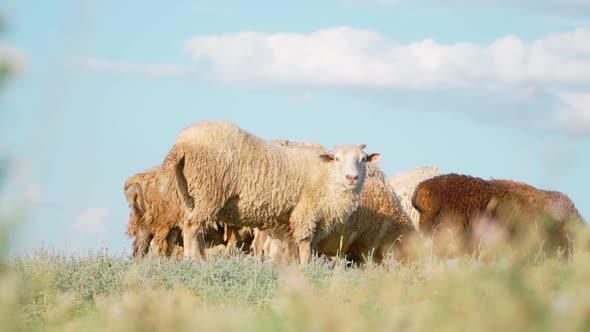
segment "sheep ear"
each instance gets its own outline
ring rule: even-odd
[[[366,157],[367,162],[371,162],[379,160],[381,158],[381,154],[379,153],[372,153]]]
[[[126,188],[125,192],[128,204],[133,213],[140,216],[143,212],[142,206],[143,198],[141,186],[139,183],[134,183]]]
[[[322,161],[327,162],[333,162],[334,160],[334,159],[333,155],[329,154],[323,154],[319,155],[319,157]]]
[[[365,144],[360,144],[359,147],[362,151],[364,149],[368,146]]]

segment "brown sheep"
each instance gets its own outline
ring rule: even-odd
[[[530,232],[532,223],[538,226],[534,230],[542,232],[542,236],[547,237],[547,249],[567,249],[569,245],[566,232],[561,231],[562,225],[567,224],[566,219],[578,218],[579,214],[567,196],[556,192],[543,191],[528,185],[507,180],[486,180],[470,176],[454,174],[445,174],[423,181],[417,187],[412,198],[412,204],[420,214],[420,232],[429,235],[434,234],[435,246],[444,254],[446,253],[440,247],[444,247],[450,235],[460,250],[471,249],[478,245],[477,238],[480,234],[473,229],[489,229],[488,225],[498,225],[509,239],[519,239]]]
[[[454,218],[453,223],[458,224],[466,230],[471,220],[478,218],[485,214],[489,204],[493,197],[498,197],[504,193],[487,181],[483,179],[464,175],[452,174],[447,174],[434,177],[421,182],[416,188],[412,197],[412,205],[420,213],[419,228],[422,233],[430,234],[438,227],[442,221],[450,217]]]
[[[180,200],[176,190],[168,190],[173,183],[162,171],[160,167],[154,167],[130,177],[125,183],[124,190],[126,198],[130,211],[127,234],[130,238],[134,238],[132,249],[134,256],[142,257],[149,252],[151,242],[156,246],[156,254],[170,255],[177,240],[177,230],[172,229],[177,226],[181,217]]]
[[[398,198],[393,191],[384,174],[377,163],[367,163],[367,174],[361,194],[361,201],[359,207],[351,216],[346,223],[336,225],[326,237],[317,242],[313,243],[313,249],[318,253],[330,256],[345,256],[357,263],[363,262],[363,257],[371,257],[373,262],[380,263],[386,254],[393,249],[394,253],[399,254],[402,237],[413,233],[415,229],[404,211]],[[318,143],[302,142],[293,142],[286,140],[274,140],[270,142],[284,147],[310,149],[322,155],[330,152]],[[271,247],[267,251],[282,252],[293,252],[292,246],[282,245],[281,250],[272,248],[281,243],[279,238],[271,237]],[[400,254],[396,258],[401,259]]]
[[[176,183],[169,181],[170,177],[166,175],[161,167],[157,166],[128,178],[124,187],[125,194],[130,210],[130,215],[128,224],[127,235],[134,240],[132,247],[133,256],[142,257],[146,255],[150,249],[156,255],[172,255],[176,246],[182,246],[182,233],[178,225],[182,215],[180,199],[177,190],[168,190]],[[252,237],[249,231],[239,229],[233,226],[216,225],[219,227],[208,227],[204,234],[206,247],[213,247],[222,244],[226,245],[226,254],[230,251],[233,246],[249,248]]]
[[[531,219],[536,222],[540,227],[536,230],[545,243],[544,246],[550,249],[561,248],[566,250],[566,255],[571,254],[571,242],[574,237],[576,227],[584,224],[582,217],[572,201],[566,194],[556,191],[539,189],[527,184],[510,180],[496,179],[491,179],[490,182],[499,187],[509,191],[517,195],[532,207],[534,215]],[[518,225],[521,227],[528,227],[525,225]]]
[[[539,189],[525,183],[501,179],[491,179],[490,182],[503,188],[509,190],[522,196],[532,205],[541,209],[557,222],[564,223],[571,221],[578,222],[583,220],[579,212],[569,197],[561,192],[545,190]]]

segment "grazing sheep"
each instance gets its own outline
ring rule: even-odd
[[[435,242],[447,241],[446,236],[450,235],[459,245],[459,250],[463,250],[467,247],[473,248],[478,243],[473,241],[473,235],[481,236],[481,232],[474,232],[474,227],[480,229],[498,229],[510,239],[518,240],[534,231],[547,241],[546,249],[568,249],[569,245],[566,219],[576,219],[580,216],[567,196],[556,192],[543,191],[522,183],[505,180],[486,180],[470,176],[454,174],[445,174],[423,181],[417,186],[412,198],[412,204],[420,214],[420,231],[425,234],[435,234]]]
[[[224,122],[203,122],[182,130],[164,162],[163,167],[176,172],[179,190],[184,197],[186,216],[182,224],[185,255],[204,259],[204,244],[200,235],[203,226],[215,223],[219,219],[230,220],[234,225],[261,228],[283,227],[296,242],[299,248],[300,262],[308,262],[311,257],[311,244],[326,236],[336,224],[345,222],[358,206],[366,170],[366,163],[378,160],[381,154],[368,154],[362,151],[365,146],[335,146],[335,154],[319,154],[307,149],[289,149],[269,143],[230,123]]]
[[[500,189],[484,179],[452,173],[438,176],[425,180],[418,184],[412,197],[412,205],[420,213],[419,228],[421,232],[430,234],[443,222],[452,217],[452,223],[467,229],[471,221],[486,214],[488,207],[493,198],[507,198],[508,192]]]
[[[563,193],[556,191],[545,190],[539,189],[525,183],[501,179],[491,179],[490,182],[500,187],[518,194],[526,199],[533,206],[541,210],[552,218],[560,223],[575,222],[579,222],[583,220],[579,212],[569,197]]]
[[[179,224],[182,217],[181,200],[177,190],[170,190],[174,179],[163,173],[161,167],[154,167],[130,177],[125,182],[124,191],[130,211],[127,233],[130,238],[134,238],[132,249],[134,256],[143,257],[150,250],[150,242],[155,245],[154,249],[157,254],[170,255],[177,240],[177,230],[172,229]]]
[[[403,208],[416,228],[418,230],[419,213],[412,205],[411,199],[416,186],[421,182],[427,179],[431,178],[440,174],[438,167],[434,166],[419,166],[408,171],[400,172],[389,177],[388,180],[394,189],[395,192],[399,198]]]
[[[576,227],[584,224],[583,218],[570,198],[565,194],[558,191],[545,190],[534,187],[525,183],[510,180],[496,179],[491,179],[490,182],[503,189],[511,192],[517,195],[532,207],[534,214],[532,219],[540,225],[537,230],[545,242],[545,246],[550,249],[559,248],[565,249],[567,255],[571,254],[571,241],[575,237]]]
[[[169,256],[174,253],[175,247],[182,246],[182,234],[179,224],[184,212],[178,190],[171,189],[175,184],[175,173],[171,176],[166,175],[161,167],[157,166],[128,178],[124,187],[125,194],[130,210],[127,233],[130,238],[135,238],[132,247],[133,256],[143,257],[151,250],[152,254]],[[248,231],[231,226],[214,225],[217,227],[208,227],[205,232],[204,239],[207,247],[214,247],[223,243],[228,253],[232,246],[249,248],[252,237]]]
[[[339,254],[347,257],[358,263],[363,262],[363,257],[372,257],[373,262],[380,263],[387,252],[394,248],[399,249],[402,236],[412,233],[414,229],[402,207],[399,200],[389,184],[384,174],[377,163],[368,163],[366,178],[361,194],[361,201],[358,208],[345,224],[337,224],[327,236],[319,241],[312,244],[314,251],[329,256],[335,256]],[[330,152],[318,143],[302,142],[293,142],[286,140],[274,140],[270,142],[280,146],[296,149],[308,149],[323,154]],[[292,248],[281,242],[280,237],[267,235],[270,239],[270,248],[264,251],[278,253],[293,252]]]

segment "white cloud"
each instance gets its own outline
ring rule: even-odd
[[[96,235],[103,236],[107,234],[106,221],[110,212],[107,208],[101,207],[94,208],[90,208],[79,216],[74,222],[71,226],[72,230],[81,234],[92,235]]]
[[[102,59],[90,58],[86,59],[80,59],[69,62],[69,65],[78,68],[102,72],[128,73],[135,74],[142,74],[155,77],[176,77],[189,76],[194,72],[187,66],[179,64],[140,64],[124,62],[120,62]]]
[[[240,80],[292,84],[342,86],[389,87],[418,89],[481,87],[493,87],[499,85],[535,82],[590,83],[590,31],[580,29],[563,33],[553,33],[532,42],[527,42],[515,36],[505,36],[486,46],[467,42],[442,44],[430,39],[404,44],[399,44],[375,32],[344,27],[339,27],[316,31],[310,34],[282,33],[268,34],[249,32],[221,35],[197,36],[186,42],[184,48],[196,62],[210,63],[214,73],[224,80]]]
[[[535,126],[559,126],[575,132],[590,132],[586,94],[590,94],[590,31],[583,29],[550,34],[530,42],[509,34],[486,45],[464,42],[444,44],[431,39],[402,44],[389,39],[377,32],[346,27],[335,27],[307,34],[295,33],[273,33],[241,32],[230,34],[196,36],[185,42],[184,49],[197,64],[207,64],[214,77],[227,82],[268,84],[274,85],[377,88],[388,91],[460,93],[506,99],[493,104],[505,109],[508,104],[528,115],[528,119],[519,119],[521,123],[535,122]],[[573,95],[569,93],[572,88],[579,92]],[[477,108],[485,108],[480,103]],[[539,110],[532,116],[534,110]]]

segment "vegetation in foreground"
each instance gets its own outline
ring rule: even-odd
[[[175,258],[154,258],[136,259],[110,255],[106,252],[90,253],[83,257],[67,257],[58,253],[40,251],[30,256],[5,261],[0,270],[0,319],[3,331],[18,330],[39,330],[80,331],[184,330],[297,331],[354,331],[363,330],[404,331],[588,331],[590,326],[590,254],[578,252],[566,261],[535,254],[524,260],[510,255],[483,260],[467,256],[453,261],[438,261],[428,258],[403,266],[391,261],[382,266],[348,267],[341,261],[332,264],[317,258],[308,266],[278,267],[272,263],[238,253],[229,257],[216,257],[206,264]]]

